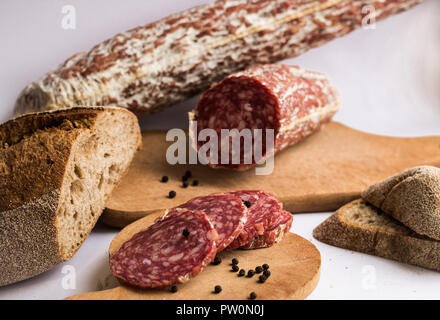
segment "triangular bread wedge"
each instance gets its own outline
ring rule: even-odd
[[[0,286],[26,279],[45,271],[57,264],[71,258],[79,248],[92,229],[104,208],[104,202],[127,169],[141,143],[140,130],[136,116],[124,108],[74,108],[61,111],[29,114],[9,121],[0,125]]]
[[[435,270],[440,271],[440,242],[424,236],[419,235],[396,220],[384,214],[379,210],[363,201],[365,200],[358,199],[344,206],[314,229],[313,236],[320,241],[335,246],[382,257]]]
[[[412,168],[401,172],[370,187],[361,194],[364,200],[385,212],[419,234],[427,236],[434,239],[440,240],[440,169],[435,167],[425,166]]]

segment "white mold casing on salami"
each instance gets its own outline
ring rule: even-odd
[[[18,97],[15,107],[15,114],[71,107],[77,105],[116,105],[128,108],[138,113],[152,113],[190,97],[227,75],[255,64],[271,63],[285,58],[299,55],[310,49],[349,32],[362,25],[366,13],[361,11],[366,4],[374,7],[376,20],[410,8],[422,0],[220,0],[171,15],[159,21],[123,32],[97,45],[89,51],[76,54],[53,71],[27,86]]]

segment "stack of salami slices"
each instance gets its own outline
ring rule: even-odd
[[[201,272],[204,267],[211,262],[217,253],[223,250],[244,249],[254,249],[268,247],[280,241],[292,225],[292,215],[282,209],[282,204],[272,195],[262,191],[234,191],[229,193],[215,194],[195,198],[175,208],[169,209],[166,213],[156,220],[152,226],[136,234],[121,246],[119,250],[111,256],[110,267],[113,275],[128,284],[143,288],[162,288],[177,283],[183,283]]]

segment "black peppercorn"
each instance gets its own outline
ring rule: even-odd
[[[262,266],[263,270],[268,270],[269,269],[269,265],[267,264],[263,264]]]
[[[255,272],[254,270],[249,270],[247,274],[247,278],[248,276],[249,278],[254,276]]]
[[[251,292],[249,298],[249,299],[254,300],[255,300],[257,296],[255,292]]]
[[[168,182],[169,179],[168,176],[164,176],[161,178],[161,182],[165,183]]]
[[[182,181],[184,182],[188,181],[188,177],[186,176],[182,176]]]
[[[183,182],[182,187],[183,188],[187,188],[188,187],[188,183],[187,182]]]
[[[259,277],[259,281],[260,283],[264,283],[267,279],[267,277],[263,275],[260,275]]]
[[[250,201],[243,201],[243,204],[248,208],[250,208],[252,204]]]
[[[216,256],[213,261],[212,264],[217,265],[219,265],[222,261],[222,259],[220,257]]]
[[[190,235],[190,231],[188,229],[184,229],[182,233],[182,234],[184,237],[188,237]]]
[[[192,174],[191,171],[187,170],[185,173],[185,176],[189,178],[193,175]]]
[[[175,197],[176,196],[176,192],[172,190],[173,191],[170,191],[168,196],[170,199]]]
[[[178,291],[178,287],[176,285],[172,285],[170,288],[170,292],[174,293]]]
[[[232,260],[232,265],[237,265],[239,263],[238,259],[234,258]]]
[[[193,180],[192,185],[193,186],[198,186],[199,185],[199,181],[197,180]]]
[[[232,270],[233,272],[237,272],[239,269],[240,268],[236,265],[232,265]]]
[[[245,271],[244,269],[241,269],[238,274],[238,276],[242,277],[243,276],[244,276],[246,272]]]
[[[257,266],[255,269],[256,273],[258,274],[262,272],[263,270],[264,269],[260,266]]]
[[[272,273],[268,270],[264,270],[263,275],[267,278],[269,278],[271,274]]]
[[[214,289],[214,292],[217,294],[221,292],[222,291],[222,287],[220,285],[216,285]]]

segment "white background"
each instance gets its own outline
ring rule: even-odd
[[[427,0],[410,11],[377,23],[375,30],[359,30],[286,62],[329,74],[341,93],[343,104],[335,119],[355,128],[374,133],[398,136],[440,135],[440,10],[440,0]],[[93,0],[47,0],[43,1],[1,0],[0,5],[0,122],[11,118],[15,98],[24,86],[55,67],[76,52],[89,50],[93,45],[121,31],[156,20],[166,15],[208,1],[196,0],[175,1],[169,0]],[[320,283],[309,299],[420,299],[440,298],[438,287],[440,274],[419,268],[322,244],[311,238],[312,231],[329,213],[295,214],[292,230],[315,243],[322,255],[322,271]],[[71,295],[113,286],[116,281],[109,275],[107,247],[117,231],[99,223],[73,259],[35,278],[15,284],[0,288],[0,299],[61,299]],[[195,98],[158,114],[142,118],[143,129],[186,127],[186,112],[192,108],[197,100]],[[61,26],[63,5],[73,5],[76,9],[77,21],[76,30],[64,30]],[[73,266],[76,271],[77,279],[76,289],[66,290],[62,288],[63,271],[66,266]]]

